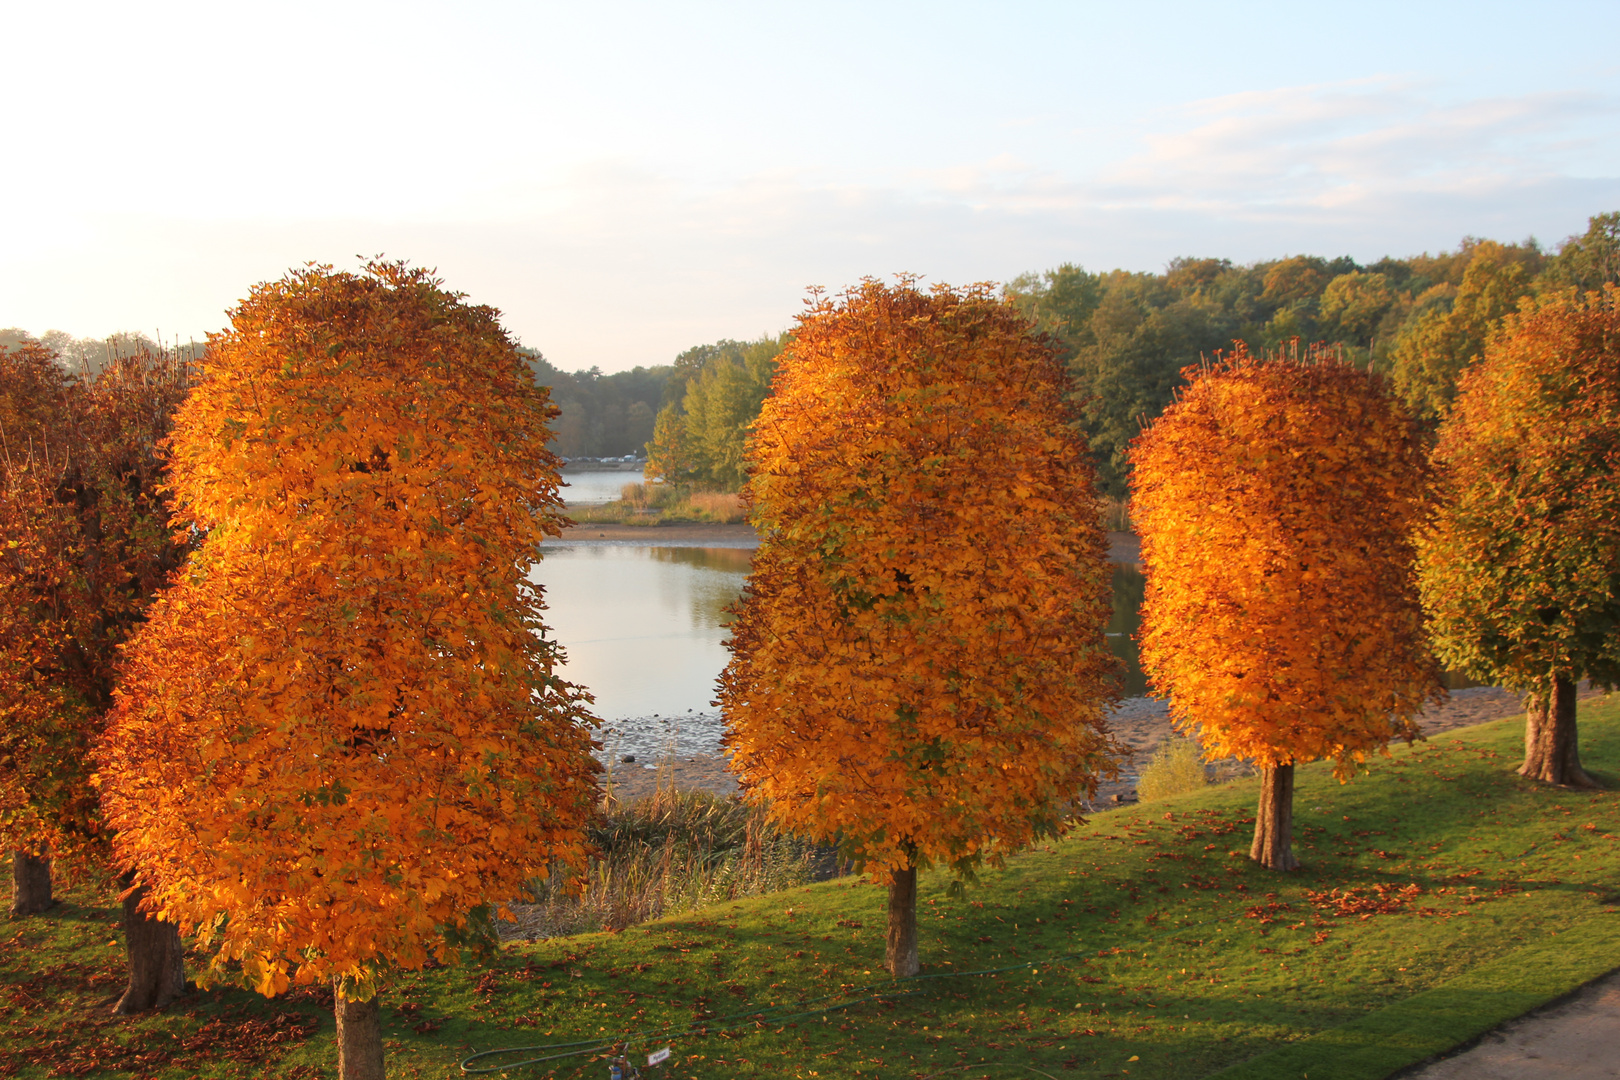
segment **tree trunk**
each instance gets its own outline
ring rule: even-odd
[[[1528,698],[1525,739],[1525,760],[1518,772],[1523,776],[1552,784],[1593,790],[1599,786],[1582,768],[1578,754],[1576,686],[1573,681],[1562,676],[1555,676],[1550,693],[1534,693]]]
[[[114,1009],[115,1014],[127,1015],[165,1007],[186,992],[183,950],[177,927],[142,912],[138,905],[147,892],[144,886],[130,891],[123,900],[123,928],[125,933],[129,972],[127,988]],[[127,891],[132,886],[132,876],[126,874],[119,882]]]
[[[385,1080],[385,1065],[378,997],[361,1002],[344,998],[339,980],[334,982],[334,994],[339,1056],[338,1080]]]
[[[1250,857],[1269,869],[1283,871],[1297,870],[1300,864],[1292,852],[1292,815],[1295,767],[1291,764],[1262,770],[1262,785]]]
[[[17,849],[13,855],[13,868],[14,890],[10,918],[19,918],[41,913],[51,908],[55,903],[52,894],[52,872],[51,861],[48,856],[36,856]]]
[[[888,918],[886,952],[886,966],[893,977],[902,978],[916,976],[920,970],[916,918],[916,867],[910,866],[891,872],[888,901]]]

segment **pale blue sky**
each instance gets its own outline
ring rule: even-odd
[[[201,337],[251,285],[310,259],[350,266],[375,252],[438,268],[448,285],[504,310],[509,329],[565,368],[663,363],[692,343],[778,331],[790,325],[806,289],[908,270],[942,281],[998,280],[1065,262],[1154,271],[1179,254],[1250,260],[1304,252],[1366,259],[1453,247],[1464,234],[1555,242],[1620,205],[1620,5],[1614,2],[1297,4],[1279,3],[227,3],[193,4],[3,4],[0,31],[9,53],[0,117],[11,154],[0,176],[0,325],[89,336],[127,328]]]

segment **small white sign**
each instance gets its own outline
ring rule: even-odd
[[[665,1047],[648,1055],[647,1062],[649,1066],[657,1065],[669,1059],[671,1055],[671,1047]]]

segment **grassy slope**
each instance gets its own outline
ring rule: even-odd
[[[1342,787],[1320,766],[1300,770],[1295,837],[1307,869],[1288,877],[1265,874],[1245,859],[1254,782],[1098,816],[1071,839],[1021,856],[955,901],[936,874],[920,890],[925,973],[1013,968],[986,975],[921,980],[908,996],[815,1011],[723,1035],[716,1017],[863,987],[891,988],[881,974],[883,893],[863,883],[831,882],[604,935],[508,947],[484,966],[401,976],[385,1000],[392,1076],[446,1076],[473,1049],[607,1037],[627,1030],[706,1023],[707,1037],[637,1038],[636,1052],[672,1043],[675,1058],[650,1076],[924,1076],[968,1062],[988,1064],[953,1076],[1033,1074],[990,1064],[1031,1065],[1051,1075],[1157,1077],[1376,1077],[1453,1044],[1620,964],[1620,796],[1543,789],[1515,777],[1522,727],[1511,720],[1441,737],[1373,764],[1371,774]],[[0,1014],[0,1075],[41,1076],[77,1061],[92,1075],[308,1077],[333,1074],[332,1022],[325,1001],[311,992],[269,1003],[237,990],[198,995],[167,1014],[125,1023],[104,1016],[118,988],[119,959],[110,907],[67,903],[47,917],[9,926],[0,975],[8,1000]],[[1606,784],[1620,786],[1620,700],[1582,711],[1583,759]],[[604,1065],[575,1057],[510,1076],[601,1077]]]

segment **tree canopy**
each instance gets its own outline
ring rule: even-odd
[[[1414,426],[1381,378],[1330,355],[1259,359],[1240,348],[1211,365],[1187,369],[1188,389],[1133,443],[1133,507],[1147,580],[1140,640],[1142,664],[1157,692],[1169,697],[1176,725],[1198,736],[1209,756],[1253,759],[1279,786],[1256,818],[1256,859],[1289,870],[1288,811],[1294,763],[1331,758],[1341,778],[1393,738],[1417,734],[1411,719],[1440,688],[1438,669],[1429,653],[1412,572],[1414,553],[1408,534],[1421,509],[1426,469]]]
[[[869,281],[835,300],[823,297],[798,322],[749,445],[751,518],[763,536],[737,616],[720,693],[733,767],[746,789],[788,827],[831,842],[891,887],[890,970],[909,975],[916,965],[913,911],[908,968],[904,924],[917,868],[940,862],[961,875],[1062,827],[1075,799],[1091,792],[1116,750],[1101,718],[1116,685],[1115,662],[1102,634],[1110,613],[1110,578],[1084,449],[1073,432],[1062,367],[1012,307],[981,288],[920,290]]]
[[[340,1002],[366,1000],[388,969],[450,959],[489,926],[489,911],[554,863],[578,863],[587,848],[581,825],[596,796],[584,698],[553,673],[560,658],[543,634],[541,594],[527,576],[542,539],[559,531],[557,460],[544,448],[554,410],[490,308],[467,305],[423,271],[377,262],[358,275],[313,266],[255,288],[209,345],[202,381],[179,415],[172,445],[177,512],[206,538],[128,649],[115,716],[99,751],[104,800],[118,856],[152,890],[151,906],[196,935],[216,974],[235,970],[266,995],[296,983],[337,979]]]
[[[739,489],[746,480],[745,448],[749,430],[770,390],[779,355],[790,338],[787,333],[750,342],[728,340],[687,350],[677,358],[670,381],[669,399],[659,412],[649,453],[648,476],[726,490]]]
[[[1620,680],[1620,418],[1620,291],[1610,284],[1600,292],[1555,294],[1511,314],[1485,349],[1484,362],[1463,373],[1458,402],[1441,429],[1435,456],[1442,470],[1437,511],[1420,535],[1422,589],[1437,650],[1447,663],[1474,676],[1529,692],[1536,700],[1528,726],[1525,774],[1558,783],[1591,783],[1580,768],[1574,730],[1574,683],[1585,677],[1610,687]]]
[[[0,734],[0,843],[29,857],[80,859],[97,866],[106,853],[99,801],[89,782],[88,749],[111,705],[117,652],[186,550],[170,525],[158,446],[190,384],[185,363],[167,353],[124,355],[84,377],[67,374],[54,350],[30,341],[15,349],[0,348]]]

